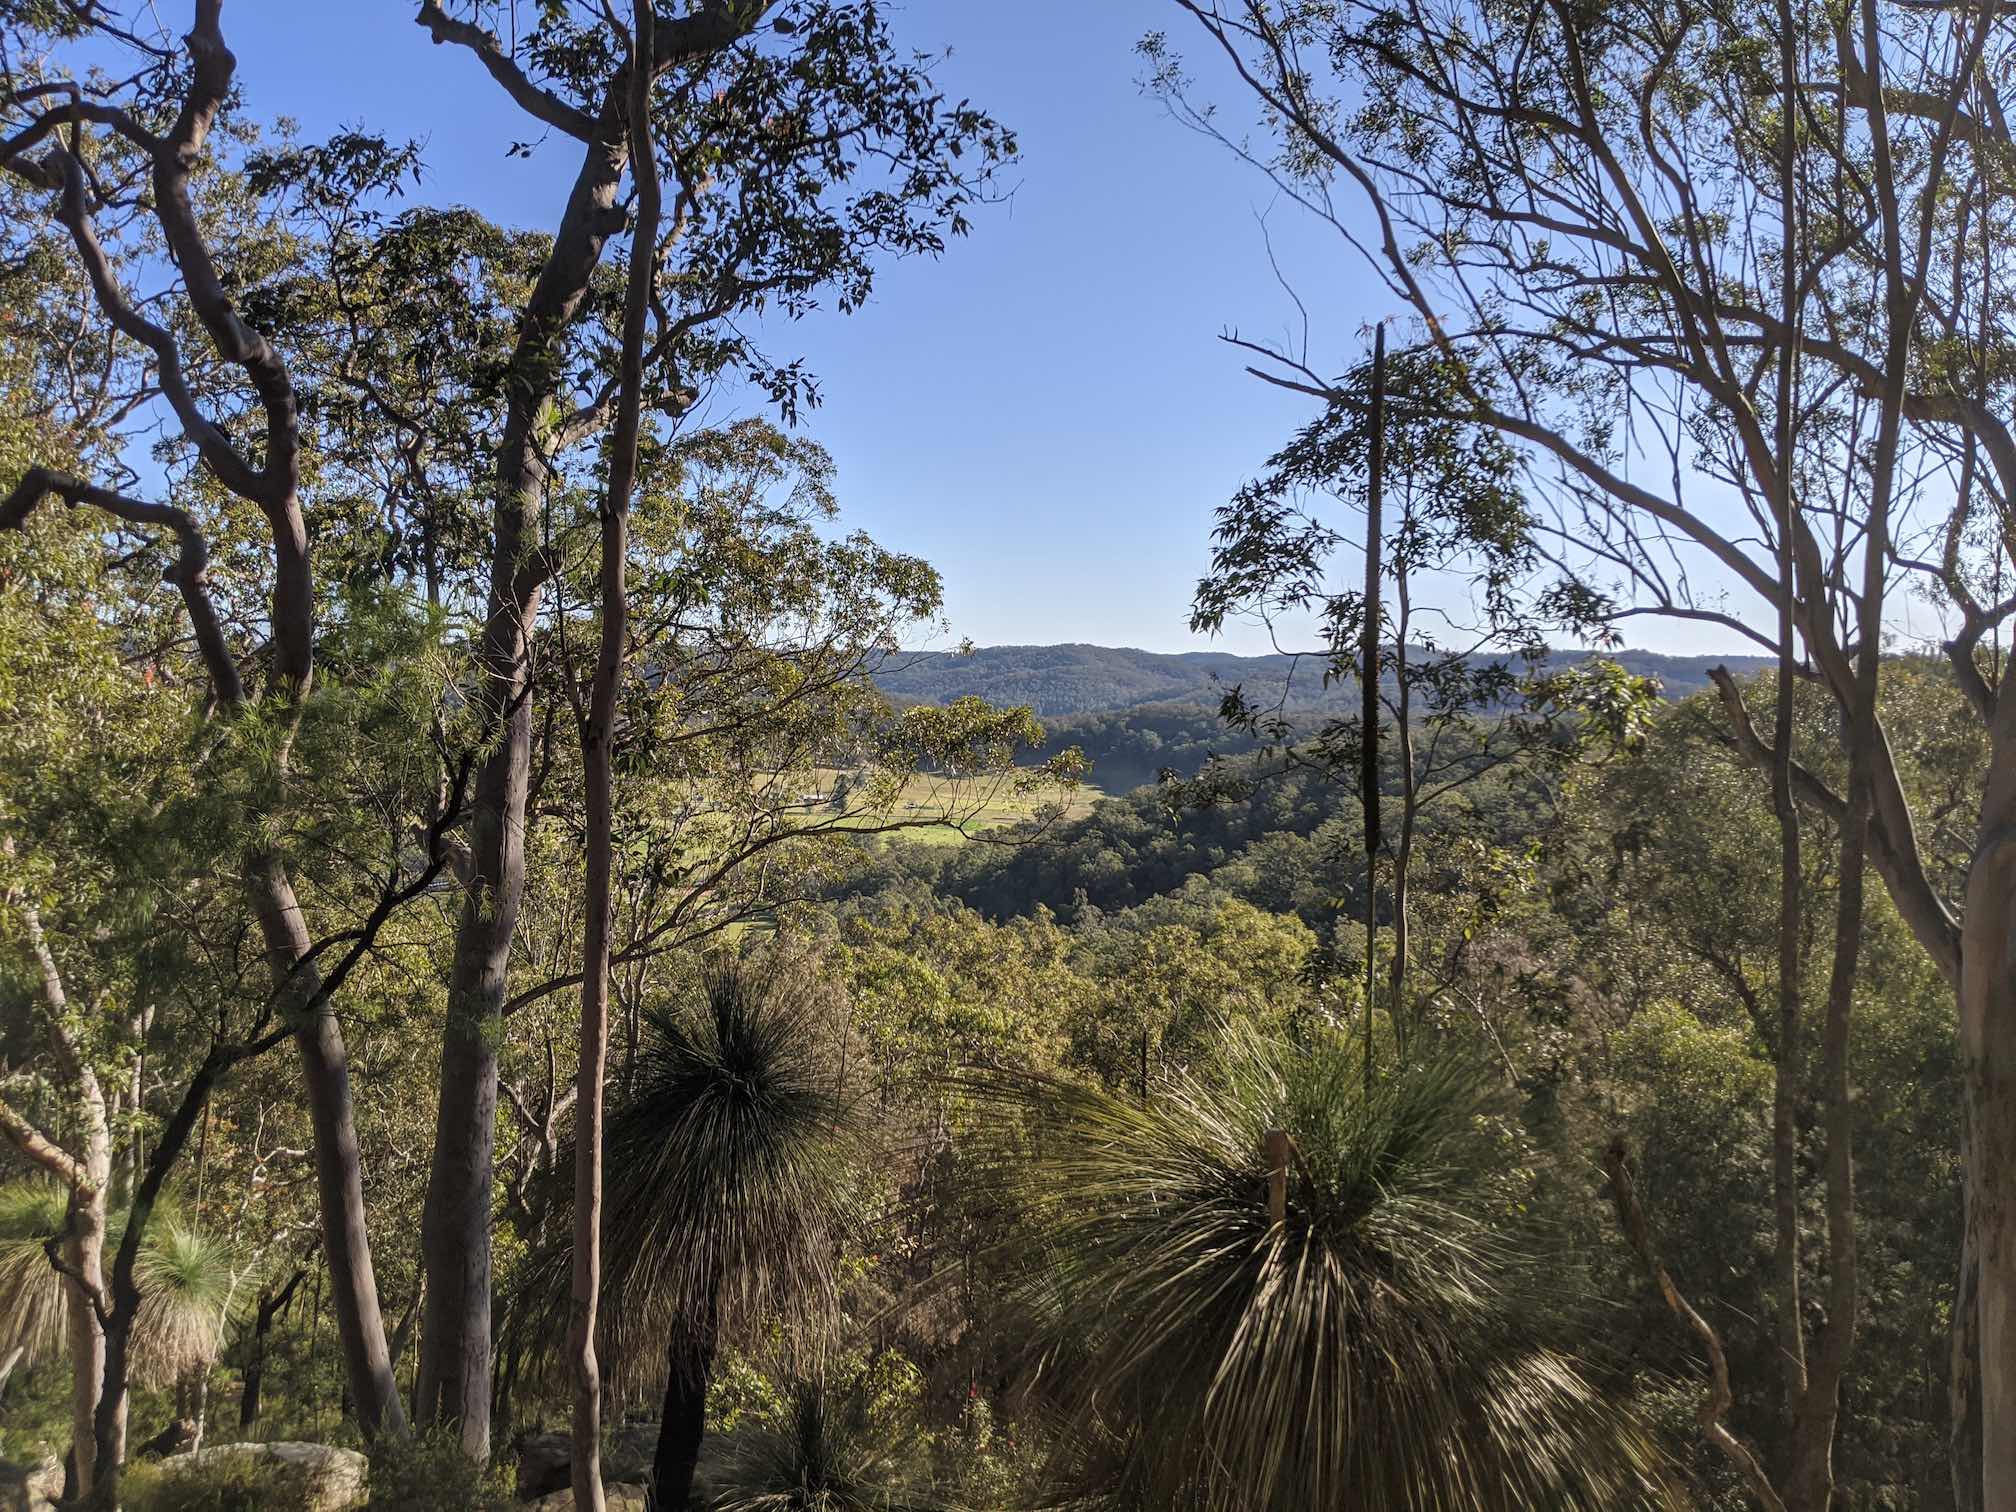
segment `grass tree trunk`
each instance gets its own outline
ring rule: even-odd
[[[705,1406],[718,1344],[718,1309],[713,1307],[688,1330],[678,1331],[668,1352],[668,1373],[653,1473],[652,1512],[691,1512],[695,1478],[705,1431]]]
[[[613,907],[613,751],[628,632],[626,585],[627,525],[638,462],[646,323],[655,276],[661,198],[650,119],[654,0],[635,0],[628,114],[637,205],[632,233],[620,364],[618,409],[611,448],[608,492],[601,514],[600,636],[589,701],[581,732],[586,806],[586,895],[575,1135],[575,1170],[569,1350],[574,1380],[571,1475],[577,1512],[604,1512],[600,1464],[601,1376],[596,1344],[600,1284],[603,1195],[603,1115],[609,1032],[609,989]]]

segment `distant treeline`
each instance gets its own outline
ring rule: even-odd
[[[1077,644],[1049,646],[997,646],[972,651],[902,654],[891,658],[875,676],[883,691],[905,701],[940,703],[973,694],[999,705],[1026,705],[1045,718],[1132,709],[1147,705],[1188,704],[1214,709],[1231,686],[1242,685],[1253,702],[1273,703],[1284,695],[1288,712],[1339,713],[1354,705],[1358,695],[1352,684],[1323,685],[1321,660],[1280,655],[1247,657],[1211,651],[1169,654]],[[1669,698],[1682,698],[1709,686],[1709,670],[1723,664],[1742,677],[1767,668],[1768,658],[1745,656],[1669,656],[1646,651],[1624,650],[1605,654],[1633,674],[1658,678]],[[1563,666],[1588,659],[1591,653],[1564,649],[1553,654]]]
[[[1046,760],[1069,747],[1078,747],[1091,762],[1090,780],[1109,794],[1121,794],[1159,780],[1165,773],[1194,778],[1210,756],[1239,756],[1255,750],[1258,743],[1250,736],[1228,729],[1215,706],[1190,702],[1140,705],[1111,711],[1044,718],[1046,741],[1030,758],[1032,762]],[[1295,739],[1313,735],[1318,721],[1305,715],[1291,720]]]

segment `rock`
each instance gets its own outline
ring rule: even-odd
[[[0,1512],[52,1512],[64,1488],[64,1466],[54,1454],[46,1454],[35,1466],[18,1466],[0,1462]]]
[[[605,1482],[605,1501],[608,1512],[645,1512],[647,1505],[646,1487],[637,1484]],[[574,1501],[570,1487],[542,1497],[530,1503],[535,1512],[572,1512]]]
[[[651,1420],[625,1421],[610,1434],[603,1458],[604,1483],[615,1482],[644,1484],[649,1482],[654,1466],[660,1428],[659,1422]]]
[[[520,1500],[533,1501],[571,1485],[572,1442],[570,1434],[544,1433],[528,1437],[519,1448],[515,1493]],[[653,1465],[659,1426],[654,1422],[625,1423],[610,1433],[601,1465],[605,1483],[642,1483],[647,1480]]]
[[[159,1434],[140,1445],[133,1452],[133,1457],[140,1459],[162,1459],[179,1454],[195,1441],[197,1429],[192,1419],[178,1418],[171,1421]]]
[[[307,1505],[311,1512],[345,1512],[363,1505],[368,1496],[368,1459],[358,1451],[311,1443],[280,1441],[209,1446],[195,1452],[173,1456],[162,1462],[165,1474],[200,1474],[205,1468],[237,1456],[255,1458],[296,1472],[313,1492]]]
[[[572,1444],[569,1434],[544,1433],[528,1437],[520,1447],[515,1492],[520,1500],[533,1501],[569,1486],[571,1477]]]

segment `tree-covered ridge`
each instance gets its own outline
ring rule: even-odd
[[[895,653],[875,674],[877,685],[896,697],[938,703],[969,694],[999,704],[1025,704],[1041,717],[1107,714],[1143,705],[1184,703],[1215,708],[1234,685],[1241,685],[1255,702],[1271,703],[1285,695],[1289,711],[1318,714],[1346,707],[1357,695],[1352,687],[1324,683],[1320,665],[1281,655],[1242,656],[1208,651],[1162,653],[1078,644],[1047,646],[994,646],[965,651]],[[1678,656],[1624,648],[1602,653],[1634,675],[1657,678],[1668,697],[1683,697],[1708,687],[1710,670],[1725,664],[1741,677],[1762,669],[1767,659],[1754,656]],[[1558,668],[1579,665],[1588,653],[1557,650],[1542,665]]]

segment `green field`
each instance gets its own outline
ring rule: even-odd
[[[906,779],[893,804],[876,810],[850,803],[848,813],[864,829],[894,821],[907,827],[888,832],[892,837],[919,844],[959,845],[976,834],[1033,821],[1050,812],[1060,822],[1088,814],[1094,802],[1107,795],[1093,783],[1083,782],[1065,793],[1054,788],[1017,792],[1012,780],[1003,778],[964,779],[919,774]],[[835,780],[844,774],[829,768],[814,772],[821,794],[830,794]]]

